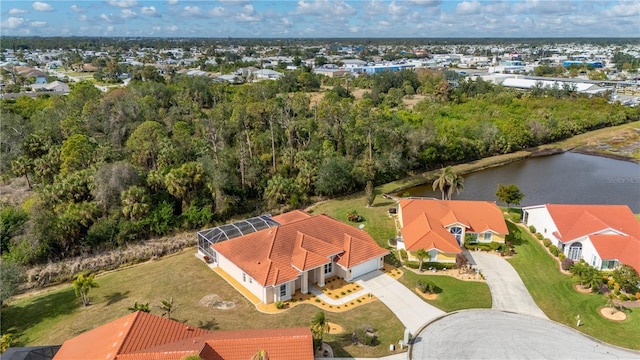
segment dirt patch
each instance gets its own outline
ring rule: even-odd
[[[627,316],[624,312],[617,309],[612,309],[608,307],[603,307],[599,309],[599,314],[609,320],[616,321],[622,321],[626,320]]]
[[[329,329],[328,333],[331,334],[339,334],[343,332],[343,327],[337,324],[331,322],[327,322],[328,326],[329,324]]]
[[[414,106],[418,103],[426,98],[426,97],[427,96],[415,94],[417,95],[406,96],[403,98],[403,102],[409,109],[413,109]]]
[[[574,290],[580,293],[584,293],[585,294],[593,292],[591,288],[586,288],[584,287],[580,284],[574,284],[573,286]]]
[[[415,292],[419,294],[422,297],[428,300],[433,300],[437,299],[438,295],[438,294],[423,293],[420,289],[416,288],[414,288]]]
[[[12,205],[21,205],[32,193],[28,186],[26,179],[23,176],[18,178],[13,178],[1,183],[0,184],[0,201]]]
[[[208,308],[212,308],[222,310],[226,310],[234,308],[236,305],[236,303],[231,301],[224,301],[216,294],[209,294],[200,299],[199,304],[203,306]]]

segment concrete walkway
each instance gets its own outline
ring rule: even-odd
[[[507,311],[548,319],[547,317],[532,299],[524,284],[515,270],[504,258],[480,251],[471,252],[464,250],[469,262],[478,268],[485,278],[490,290],[492,298],[492,309],[497,310]]]
[[[406,287],[396,280],[380,271],[377,270],[357,278],[357,283],[363,287],[366,291],[370,292],[374,295],[388,307],[412,334],[416,334],[419,329],[426,323],[440,316],[445,314],[442,310],[430,305]]]

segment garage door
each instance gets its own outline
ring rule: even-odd
[[[370,272],[378,269],[379,259],[375,258],[371,260],[361,264],[355,266],[351,268],[352,279],[361,276]]]

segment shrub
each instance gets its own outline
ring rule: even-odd
[[[561,261],[564,261],[566,257],[564,254],[565,253],[561,253],[558,255],[558,259]]]
[[[373,333],[372,329],[364,328],[360,328],[362,329],[357,329],[355,333],[357,341],[360,344],[368,346],[375,346],[379,343],[378,342],[377,336]]]
[[[529,230],[532,234],[536,233],[536,228],[532,225],[529,226]]]
[[[625,301],[629,300],[629,298],[625,293],[621,293],[619,296],[619,298],[621,301]]]
[[[352,210],[347,213],[347,218],[349,222],[362,222],[363,220],[362,216],[358,214],[356,210]]]
[[[450,263],[428,262],[423,262],[423,270],[433,268],[439,270],[450,269],[454,269],[456,265],[455,263]],[[407,261],[404,266],[414,269],[418,269],[419,267],[419,262],[415,261]]]
[[[551,240],[547,238],[546,238],[542,240],[545,247],[549,247],[551,244]]]
[[[569,258],[566,258],[562,260],[562,262],[561,266],[563,270],[567,271],[572,267],[574,262],[573,260]]]
[[[417,282],[417,286],[422,293],[428,294],[432,294],[436,292],[438,288],[432,281],[428,280],[420,280]]]
[[[640,292],[637,292],[635,295],[636,299],[640,299]]]
[[[536,238],[539,240],[543,240],[544,236],[540,233],[536,233]]]
[[[276,308],[279,309],[283,309],[285,304],[284,303],[283,301],[276,301],[275,304]]]
[[[407,261],[408,259],[408,255],[406,250],[405,249],[401,249],[400,251],[399,249],[401,259],[404,261]]]
[[[554,245],[550,245],[549,248],[550,253],[557,257],[559,255],[560,251],[558,247]]]

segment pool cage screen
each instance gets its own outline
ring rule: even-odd
[[[200,252],[210,257],[212,261],[217,262],[216,256],[211,247],[214,244],[231,239],[276,226],[281,225],[270,217],[272,216],[268,214],[262,215],[239,221],[200,231],[197,233],[198,237],[198,247]]]

